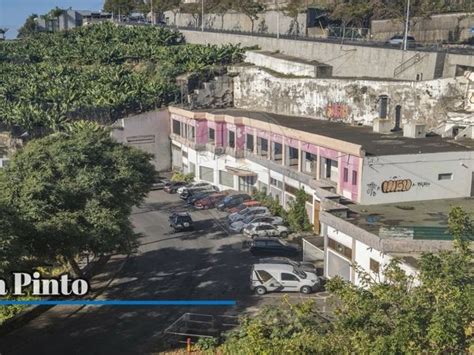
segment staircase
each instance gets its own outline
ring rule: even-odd
[[[417,53],[412,57],[402,63],[394,69],[394,78],[398,77],[400,74],[404,72],[411,67],[420,62],[428,55],[426,53],[422,54],[421,53]],[[444,65],[444,60],[443,63]]]
[[[445,60],[446,56],[446,52],[444,51],[442,52],[438,52],[436,58],[434,73],[434,79],[442,78],[443,76]]]

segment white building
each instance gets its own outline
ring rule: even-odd
[[[410,212],[411,205],[422,201],[428,206],[438,206],[439,214],[432,210],[432,220],[444,219],[448,209],[445,200],[463,201],[467,210],[474,212],[474,143],[471,139],[457,140],[424,135],[423,126],[407,125],[404,132],[376,133],[371,128],[305,118],[233,109],[193,111],[170,107],[172,167],[194,173],[198,180],[208,181],[224,189],[232,189],[249,192],[264,189],[286,207],[300,187],[309,195],[306,207],[315,232],[324,236],[325,274],[329,277],[339,275],[355,283],[359,282],[351,263],[359,263],[365,270],[380,269],[396,254],[437,250],[451,247],[451,241],[440,241],[436,235],[417,240],[420,229],[433,227],[425,219],[416,224],[407,223],[407,231],[400,219],[382,226],[376,231],[366,230],[350,221],[355,214],[348,209],[347,204],[362,208],[359,215],[370,209],[378,210],[390,205],[394,210],[408,208],[407,216],[422,218],[423,209]],[[401,226],[392,237],[386,239],[384,227]],[[407,262],[403,266],[410,272],[414,272],[414,266]]]

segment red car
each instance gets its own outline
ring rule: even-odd
[[[208,196],[195,202],[193,206],[197,209],[207,209],[214,208],[216,204],[227,196],[227,195],[228,194],[220,192],[222,193],[216,193]]]
[[[237,206],[229,209],[226,211],[229,213],[239,212],[244,209],[248,207],[254,207],[261,206],[261,204],[259,201],[251,200],[249,201],[244,202]]]

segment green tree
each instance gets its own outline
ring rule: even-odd
[[[224,17],[227,12],[232,9],[233,5],[233,1],[231,0],[212,0],[208,1],[209,11],[218,15],[221,17],[221,29],[225,28],[224,27]]]
[[[292,18],[292,22],[291,27],[294,30],[290,30],[291,34],[299,35],[300,29],[299,31],[300,25],[298,21],[298,15],[304,10],[305,0],[289,0],[283,10],[284,14],[289,17]]]
[[[30,36],[38,31],[37,24],[35,20],[38,16],[37,14],[33,14],[29,16],[28,16],[25,22],[22,26],[18,31],[17,37],[20,38],[24,38]]]
[[[251,32],[255,31],[254,30],[254,26],[255,22],[258,18],[258,14],[265,10],[265,7],[260,3],[256,1],[252,0],[241,0],[233,4],[235,10],[236,10],[242,13],[248,17],[251,22]]]
[[[282,306],[276,307],[272,307],[268,306],[262,309],[256,317],[246,317],[242,319],[239,329],[230,333],[225,343],[218,349],[218,353],[231,354],[306,354],[324,353],[325,351],[323,340],[323,336],[327,331],[329,327],[328,323],[315,311],[313,302],[307,302],[294,305],[289,302],[286,298],[282,298]]]
[[[107,130],[98,128],[95,123],[73,123],[68,131],[56,133],[30,142],[12,158],[8,166],[0,176],[0,202],[10,206],[21,216],[24,222],[32,227],[34,233],[22,236],[22,243],[30,248],[30,254],[49,260],[63,259],[68,261],[75,272],[81,274],[74,258],[80,253],[87,252],[98,254],[130,251],[135,247],[136,237],[128,218],[133,206],[141,202],[150,188],[154,177],[154,169],[150,162],[150,156],[134,148],[122,145],[113,140]]]
[[[297,192],[294,200],[290,202],[290,205],[287,214],[287,219],[290,226],[293,231],[301,232],[302,231],[310,231],[312,227],[311,223],[310,223],[306,208],[306,203],[308,198],[308,194],[301,187]]]

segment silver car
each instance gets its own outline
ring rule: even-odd
[[[254,223],[256,224],[251,224],[247,226],[247,227],[243,229],[244,234],[252,238],[261,237],[280,237],[284,238],[288,236],[289,232],[288,228],[284,226],[280,225],[274,225],[267,223]]]
[[[250,224],[261,223],[268,223],[274,225],[282,225],[284,220],[280,217],[272,216],[268,214],[263,215],[256,215],[258,216],[252,215],[248,216],[240,221],[233,222],[230,226],[230,230],[235,233],[239,233]]]
[[[231,224],[235,222],[240,221],[250,216],[254,216],[268,214],[270,213],[267,207],[258,206],[256,207],[248,207],[243,210],[242,211],[230,214],[228,218],[229,219],[229,223]]]

